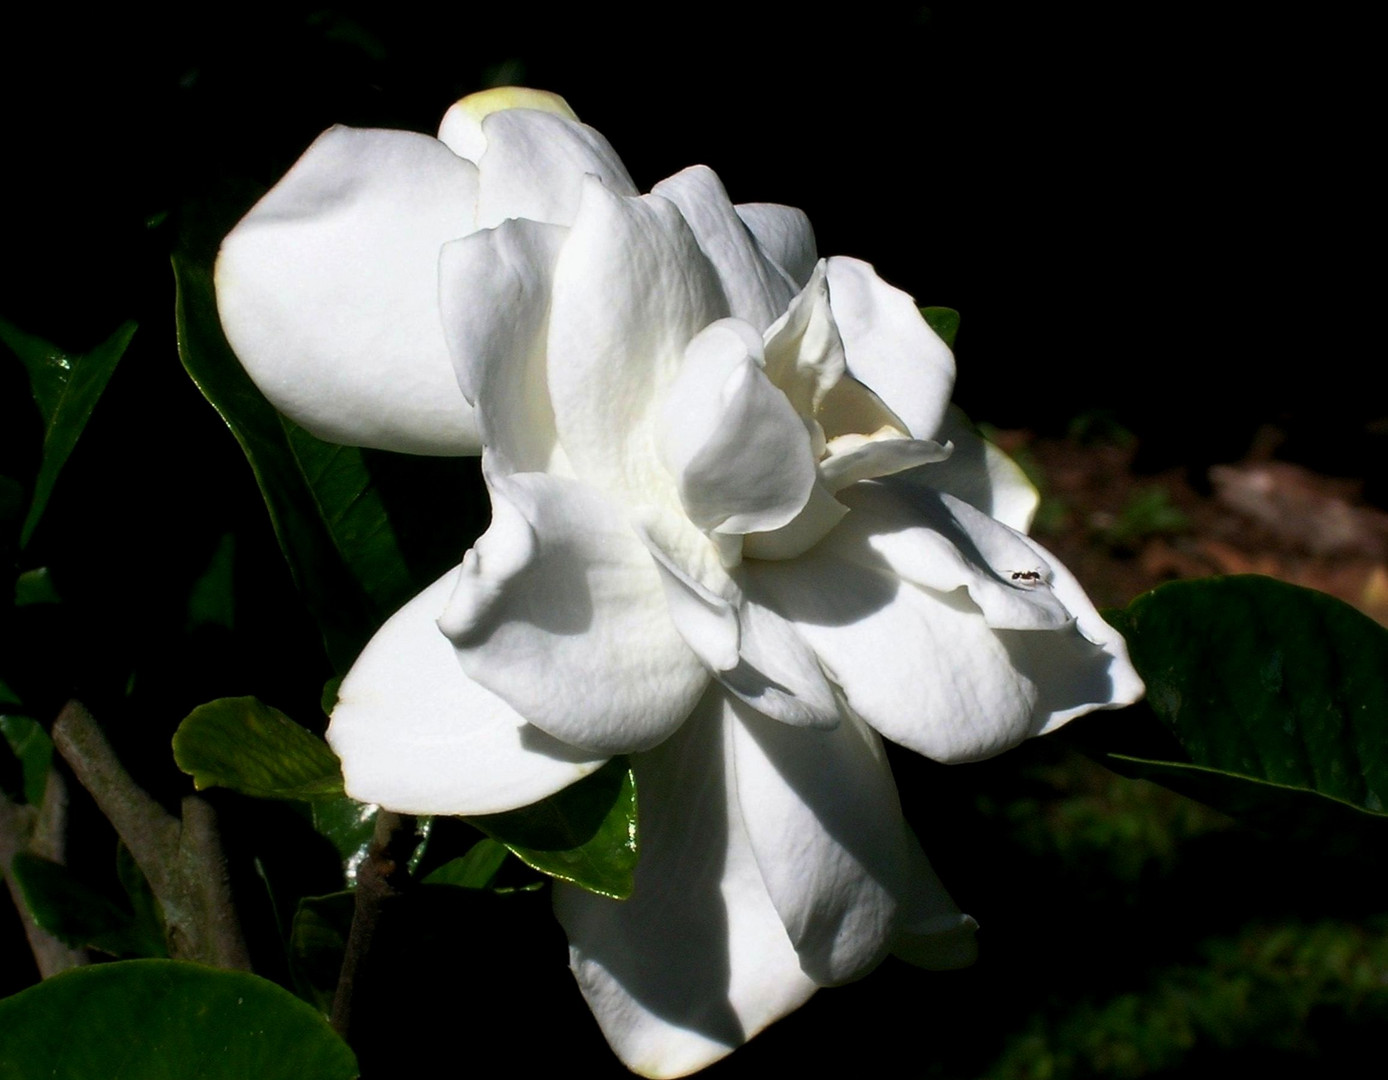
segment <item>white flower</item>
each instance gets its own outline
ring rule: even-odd
[[[902,818],[880,735],[944,762],[980,759],[1091,710],[1131,703],[1143,690],[1119,636],[1102,621],[1066,569],[1025,536],[1036,498],[1017,468],[948,409],[954,359],[908,298],[855,259],[818,260],[804,214],[777,205],[732,206],[712,171],[688,168],[640,197],[610,146],[551,95],[496,90],[455,104],[436,139],[399,132],[330,130],[226,240],[217,270],[218,299],[229,340],[266,395],[299,423],[330,440],[427,453],[482,452],[494,521],[460,565],[399,611],[376,635],[344,682],[329,734],[353,796],[405,812],[474,815],[529,805],[591,772],[614,754],[633,754],[639,802],[640,858],[634,895],[621,903],[558,884],[555,899],[580,987],[618,1055],[640,1073],[672,1077],[706,1066],[827,985],[860,977],[892,950],[929,967],[969,961],[972,922],[952,905]]]

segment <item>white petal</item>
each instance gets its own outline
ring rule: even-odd
[[[949,496],[935,495],[933,504],[914,492],[908,505],[885,482],[857,485],[840,494],[854,509],[818,546],[791,563],[744,562],[740,575],[749,596],[794,623],[858,714],[885,736],[939,761],[973,760],[994,754],[1085,712],[1127,704],[1141,690],[1117,635],[1100,620],[1071,578],[1038,546]],[[1036,573],[1036,582],[997,572],[1020,562],[1016,573]]]
[[[560,440],[577,475],[617,495],[623,506],[650,502],[666,506],[679,506],[673,479],[658,459],[657,436],[660,408],[683,360],[685,349],[696,333],[729,313],[717,276],[676,207],[662,198],[622,198],[592,179],[585,188],[582,206],[556,265],[548,344],[548,378]]]
[[[778,529],[804,509],[817,475],[807,430],[783,394],[772,385],[761,368],[762,344],[759,335],[746,322],[730,319],[716,322],[699,333],[688,346],[680,372],[669,391],[662,412],[661,454],[677,482],[681,500],[690,519],[702,530],[737,534]]]
[[[874,569],[866,552],[851,561],[821,545],[791,562],[744,563],[743,574],[749,595],[794,623],[801,636],[812,646],[832,679],[844,690],[849,706],[884,736],[939,761],[969,761],[999,753],[1033,733],[1033,710],[1040,694],[1033,682],[1018,671],[1001,639],[963,592],[936,594],[898,579],[884,564]]]
[[[282,412],[317,436],[334,442],[426,454],[476,454],[480,447],[471,411],[457,386],[444,339],[438,304],[438,254],[443,243],[473,232],[477,169],[431,137],[410,133],[336,127],[322,134],[279,184],[261,200],[223,242],[216,269],[217,304],[228,341],[260,389]]]
[[[1072,719],[1098,709],[1117,709],[1134,703],[1143,697],[1146,687],[1130,661],[1126,643],[1121,634],[1103,620],[1075,578],[1056,558],[1030,538],[1023,538],[1051,568],[1051,589],[1076,619],[1079,635],[1093,647],[1088,649],[1074,639],[1076,635],[1066,635],[1063,641],[1050,640],[1054,635],[1027,635],[1018,643],[1029,652],[1033,669],[1039,672],[1064,671],[1086,672],[1088,677],[1069,680],[1037,677],[1043,692],[1040,711],[1042,718],[1037,734],[1049,733]],[[1031,640],[1036,636],[1046,640]]]
[[[597,769],[605,759],[562,743],[532,726],[500,699],[464,675],[453,646],[436,625],[458,573],[455,569],[439,579],[392,617],[372,639],[343,681],[326,738],[342,761],[347,794],[401,813],[465,815],[488,814],[517,808],[543,799]]]
[[[953,355],[945,344],[925,322],[911,297],[881,280],[870,265],[854,258],[836,257],[828,260],[827,275],[834,320],[838,325],[850,372],[874,391],[896,415],[906,422],[912,435],[922,439],[936,438],[953,386],[955,371]]]
[[[693,166],[663,181],[652,190],[652,194],[666,198],[675,203],[692,229],[701,248],[716,268],[730,305],[731,315],[754,326],[759,333],[764,332],[784,311],[799,289],[784,270],[766,255],[727,197],[721,182],[713,171],[705,166]]]
[[[464,560],[456,591],[440,623],[457,648],[465,671],[535,725],[563,741],[603,755],[629,752],[657,745],[682,723],[707,685],[707,673],[672,624],[655,562],[622,516],[598,492],[574,480],[529,472],[508,477],[489,475],[495,522]]]
[[[818,259],[813,231],[807,216],[799,209],[778,204],[760,203],[748,203],[735,206],[736,212],[752,232],[765,255],[782,268],[797,287],[803,287],[808,281]]]
[[[521,108],[549,112],[575,122],[579,119],[566,101],[558,94],[528,88],[507,86],[492,88],[467,95],[449,108],[441,122],[438,138],[459,156],[474,162],[479,162],[487,144],[482,125],[485,118],[495,112]]]
[[[851,559],[870,551],[872,560],[882,560],[891,571],[909,582],[943,593],[965,588],[991,628],[1047,630],[1068,626],[1075,616],[1052,590],[1052,561],[1038,557],[1036,548],[1023,536],[950,495],[892,481],[857,485],[838,494],[852,512],[826,544]]]
[[[839,702],[814,653],[792,626],[768,609],[749,602],[732,579],[718,571],[699,573],[684,566],[689,560],[650,530],[642,530],[642,537],[660,569],[670,614],[684,639],[712,673],[732,693],[758,711],[784,723],[798,726],[833,727],[839,722]]]
[[[615,194],[637,196],[638,192],[621,161],[607,140],[595,129],[552,112],[523,108],[512,108],[490,113],[481,123],[487,146],[479,161],[480,183],[477,214],[479,227],[493,226],[508,218],[517,217],[563,225],[574,222],[586,176],[592,175]]]
[[[743,553],[745,558],[761,560],[785,560],[795,558],[811,548],[827,535],[848,512],[847,507],[837,500],[823,483],[816,483],[805,507],[800,514],[785,526],[768,532],[747,534],[743,541]]]
[[[559,447],[547,385],[545,352],[554,264],[568,231],[562,227],[518,218],[445,245],[439,260],[442,320],[459,384],[470,402],[482,402],[476,421],[496,468],[503,472],[549,471]]]
[[[794,298],[785,312],[765,333],[766,372],[771,381],[784,393],[799,415],[808,419],[814,417],[826,396],[842,379],[846,371],[844,348],[830,305],[830,298],[823,263],[816,267],[804,289]]]
[[[555,887],[555,910],[569,937],[571,965],[580,987],[615,1052],[630,1069],[649,1077],[680,1077],[711,1064],[808,999],[817,986],[804,972],[768,895],[747,838],[737,798],[729,787],[723,694],[711,690],[687,724],[665,744],[633,759],[641,811],[638,839],[640,854],[633,894],[625,901],[612,901],[563,884]]]
[[[879,737],[851,714],[833,731],[795,730],[735,706],[732,733],[735,786],[751,846],[770,895],[799,953],[803,970],[822,986],[844,982],[866,975],[897,942],[902,930],[910,940],[927,928],[954,930],[961,918],[903,820],[894,782]]]
[[[929,463],[942,461],[950,455],[951,448],[930,440],[889,437],[876,439],[856,437],[841,437],[828,443],[829,455],[819,463],[819,479],[830,491],[836,493],[863,480],[888,476]]]
[[[826,676],[813,650],[792,625],[772,611],[743,597],[737,610],[740,633],[740,653],[738,667],[717,674],[723,685],[752,709],[783,724],[801,727],[830,728],[839,725],[841,709],[838,694]]]
[[[956,406],[949,406],[936,438],[953,444],[954,450],[947,460],[901,477],[898,479],[950,494],[967,502],[989,516],[1022,533],[1029,532],[1039,501],[1039,495],[1020,467],[998,447],[984,439]]]

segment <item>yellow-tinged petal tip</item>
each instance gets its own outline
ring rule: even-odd
[[[504,86],[492,88],[467,95],[459,100],[454,107],[461,110],[478,123],[492,113],[510,109],[522,108],[548,112],[576,122],[578,117],[563,97],[552,92],[523,87]]]

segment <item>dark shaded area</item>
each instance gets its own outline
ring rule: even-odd
[[[824,24],[789,9],[751,11],[713,3],[677,19],[630,13],[544,12],[465,6],[427,13],[409,5],[282,6],[269,15],[207,9],[176,22],[114,10],[72,24],[59,9],[35,13],[39,26],[14,40],[4,76],[11,113],[7,247],[21,272],[5,308],[45,330],[92,341],[166,289],[163,234],[145,221],[176,209],[181,197],[244,177],[269,185],[320,131],[335,122],[432,130],[451,99],[491,81],[554,87],[613,141],[642,187],[695,161],[715,167],[736,201],[772,200],[805,207],[826,253],[863,256],[922,301],[962,310],[960,400],[971,413],[1011,427],[1103,406],[1119,410],[1131,428],[1160,437],[1163,459],[1234,457],[1255,421],[1276,417],[1323,440],[1381,416],[1382,368],[1362,369],[1370,287],[1346,252],[1355,248],[1370,208],[1365,30],[1330,13],[1217,10],[1185,4],[1094,12],[1083,5],[867,4]]]
[[[141,322],[21,564],[5,552],[5,588],[16,570],[49,565],[64,605],[3,609],[0,644],[15,691],[46,720],[74,693],[91,706],[136,778],[172,808],[189,784],[170,764],[169,735],[190,708],[216,696],[253,694],[313,726],[330,666],[292,585],[241,451],[183,372],[174,349],[171,253],[180,229],[221,231],[331,123],[433,129],[451,99],[493,81],[555,88],[612,141],[642,188],[695,161],[715,167],[735,200],[789,202],[808,211],[824,253],[862,256],[923,302],[961,309],[959,401],[976,418],[1050,434],[1101,408],[1139,441],[1114,483],[1171,469],[1208,495],[1207,466],[1240,459],[1265,421],[1278,423],[1284,456],[1366,481],[1366,497],[1386,501],[1384,369],[1367,351],[1370,289],[1355,260],[1369,216],[1367,29],[1326,13],[1213,11],[1200,4],[1125,7],[863,4],[824,25],[799,8],[754,13],[715,4],[679,10],[682,26],[643,12],[422,11],[409,4],[204,10],[175,22],[138,12],[38,9],[10,40],[0,75],[8,108],[2,244],[9,264],[0,315],[75,351],[92,346],[128,317]],[[1360,851],[1274,844],[1159,790],[1115,781],[1047,741],[988,764],[942,769],[905,753],[894,758],[909,812],[942,877],[983,926],[981,963],[965,973],[923,974],[891,961],[865,983],[825,992],[708,1074],[714,1078],[810,1064],[816,1073],[878,1065],[934,1077],[1025,1076],[996,1063],[1072,1052],[1060,1075],[1227,1075],[1228,1071],[1362,1068],[1388,1014],[1381,983],[1355,995],[1282,958],[1268,943],[1291,925],[1323,956],[1349,949],[1348,974],[1382,962],[1382,902]],[[523,1072],[584,1062],[620,1076],[573,985],[546,892],[495,897],[432,889],[394,903],[360,1009],[376,1018],[361,1052],[370,1077],[413,1073],[434,1049],[470,1065],[477,1047],[498,1048]],[[292,914],[278,897],[333,889],[333,854],[289,808],[216,797],[258,970],[288,981],[280,937]],[[0,458],[8,475],[31,477],[42,435],[21,369],[0,357]],[[235,613],[230,625],[191,621],[186,598],[227,535],[234,537]],[[0,994],[35,978],[7,899],[0,898]],[[72,861],[108,867],[115,837],[77,796]],[[435,480],[466,506],[484,507],[474,467],[440,462]],[[1131,550],[1111,578],[1114,603],[1135,592]],[[1217,1028],[1225,990],[1243,999],[1242,1020]],[[421,566],[447,564],[449,536],[413,555]],[[1087,583],[1094,582],[1058,532],[1043,535]],[[189,220],[188,201],[221,206],[226,221]],[[1211,1021],[1166,1028],[1183,1001]],[[1098,526],[1069,534],[1079,548],[1095,547]],[[1127,1029],[1115,1018],[1127,994],[1136,1002]],[[1098,504],[1070,496],[1082,523]],[[444,836],[451,854],[465,850],[471,836]],[[373,454],[372,468],[388,478],[393,460]]]

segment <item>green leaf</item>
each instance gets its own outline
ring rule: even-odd
[[[331,842],[339,855],[349,884],[355,885],[355,869],[368,853],[374,833],[375,823],[380,809],[376,805],[357,802],[344,794],[335,797],[315,800],[311,803],[312,820],[315,830]]]
[[[381,620],[394,612],[417,592],[380,493],[367,467],[366,452],[359,448],[334,445],[318,439],[281,416],[281,423],[291,450],[315,502],[319,516],[349,572],[365,590]]]
[[[313,1008],[267,980],[245,973],[218,970],[170,960],[139,960],[74,969],[0,1002],[0,1078],[60,1077],[64,1080],[244,1080],[351,1080],[359,1074],[355,1057]]]
[[[162,909],[150,886],[148,881],[124,843],[118,843],[116,858],[117,877],[124,891],[133,914],[133,932],[139,940],[152,944],[141,955],[159,957],[166,956],[166,929]]]
[[[27,369],[34,398],[39,407],[45,426],[43,453],[30,507],[21,530],[20,544],[25,547],[41,518],[60,472],[73,450],[96,404],[138,326],[132,321],[124,324],[109,338],[90,352],[82,355],[68,354],[43,339],[24,333],[7,321],[0,318],[0,337],[20,359]]]
[[[355,911],[354,894],[348,890],[323,896],[302,898],[296,910],[289,939],[289,957],[295,983],[302,997],[314,1004],[325,1015],[329,1016]]]
[[[48,568],[40,568],[20,573],[16,580],[14,601],[16,608],[39,604],[54,604],[61,603],[61,599],[52,581]]]
[[[342,676],[334,676],[326,680],[320,696],[320,706],[325,716],[330,716],[336,706],[342,681]]]
[[[524,863],[541,872],[611,898],[626,899],[633,887],[637,853],[636,790],[634,776],[625,758],[616,757],[591,775],[541,802],[510,812],[471,818],[470,822],[515,853]]]
[[[1108,618],[1125,634],[1135,666],[1148,684],[1147,703],[1180,748],[1167,757],[1147,752],[1114,755],[1118,765],[1231,811],[1271,793],[1311,795],[1383,817],[1388,806],[1388,632],[1363,614],[1327,595],[1254,575],[1171,583],[1143,596]]]
[[[451,860],[438,867],[423,879],[424,884],[450,885],[472,889],[485,889],[491,884],[510,852],[505,845],[493,839],[484,838],[472,846],[465,855]]]
[[[234,628],[235,602],[235,535],[226,532],[221,538],[206,569],[193,585],[188,602],[187,629],[192,630],[201,626],[219,626],[229,630]]]
[[[0,731],[21,765],[24,800],[34,807],[42,803],[52,760],[53,748],[51,739],[40,724],[30,717],[3,712],[0,716]],[[0,710],[8,707],[9,703],[3,700],[8,694],[0,683]]]
[[[927,306],[920,309],[923,317],[927,323],[944,342],[948,347],[953,348],[961,318],[959,312],[951,308],[938,306]]]
[[[150,924],[73,874],[69,868],[28,852],[20,852],[14,856],[11,869],[27,907],[38,925],[72,947],[90,947],[117,957],[163,957],[166,953],[162,931],[152,934]]]
[[[332,663],[344,673],[380,620],[362,587],[346,569],[330,533],[317,512],[318,502],[304,477],[277,412],[260,394],[226,343],[217,313],[210,266],[179,253],[173,260],[176,283],[176,323],[180,356],[192,380],[229,426],[246,455],[266,503],[275,533],[303,598],[319,624]]]
[[[342,780],[339,761],[325,742],[278,711],[251,697],[218,699],[198,707],[183,720],[173,738],[174,758],[180,769],[192,775],[198,789],[220,786],[261,798],[314,799],[342,794]]]

